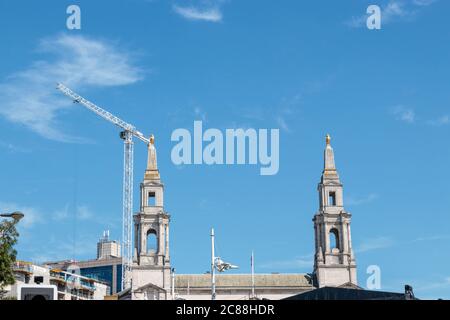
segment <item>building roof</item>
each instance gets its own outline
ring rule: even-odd
[[[158,286],[154,284],[150,283],[147,284],[138,288],[133,291],[138,292],[142,292],[146,290],[147,289],[151,288],[159,292],[165,293],[166,291],[165,289]]]
[[[255,274],[255,287],[277,288],[285,288],[289,287],[294,288],[304,288],[313,289],[310,276],[306,274]],[[198,275],[193,274],[189,275],[175,275],[175,288],[211,288],[211,274],[202,274]],[[251,274],[216,274],[216,287],[252,287],[252,279]]]
[[[118,265],[122,263],[122,258],[120,257],[107,257],[103,259],[97,259],[81,261],[71,260],[54,261],[50,262],[45,262],[44,265],[50,266],[54,268],[59,268],[64,269],[68,267],[70,265],[76,265],[80,267],[80,268],[95,267],[101,266]]]
[[[407,296],[403,293],[399,293],[367,290],[355,288],[333,287],[324,287],[317,289],[302,293],[289,297],[283,300],[408,300]]]

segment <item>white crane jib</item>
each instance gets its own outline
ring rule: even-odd
[[[75,103],[79,103],[103,118],[109,121],[118,126],[126,131],[128,131],[138,138],[144,142],[148,144],[150,143],[149,139],[147,138],[132,125],[126,122],[114,115],[107,111],[84,98],[62,84],[58,83],[57,88],[59,90],[66,95],[71,98],[72,98]]]
[[[132,249],[132,231],[133,199],[133,136],[137,137],[148,145],[151,141],[147,138],[132,125],[124,121],[107,111],[84,98],[62,84],[59,83],[56,88],[69,97],[76,103],[78,103],[105,119],[123,129],[120,136],[124,141],[124,162],[123,185],[123,218],[122,241],[122,290],[131,287],[131,274],[132,258],[133,254]]]

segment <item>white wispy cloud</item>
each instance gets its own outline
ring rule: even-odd
[[[438,235],[426,236],[418,237],[414,239],[411,241],[412,243],[416,242],[431,241],[435,241],[446,240],[450,239],[450,235],[444,235],[440,234],[442,235]]]
[[[209,122],[208,112],[202,107],[195,103],[191,102],[181,107],[177,107],[169,111],[167,114],[169,120],[172,125],[181,126],[186,126],[189,122],[192,126],[192,119],[202,121],[204,124]],[[176,166],[179,167],[181,166]]]
[[[403,106],[396,106],[396,107],[392,109],[392,113],[396,118],[398,120],[408,123],[413,124],[416,120],[416,115],[414,110],[410,108],[407,108]]]
[[[58,121],[58,116],[62,113],[66,112],[73,106],[72,102],[55,90],[56,83],[61,82],[75,89],[128,85],[143,79],[143,70],[133,65],[131,61],[131,55],[116,45],[108,42],[78,35],[61,34],[55,37],[47,38],[40,41],[37,52],[46,55],[46,59],[37,59],[26,69],[12,74],[0,84],[0,95],[2,99],[0,106],[0,115],[10,121],[24,126],[44,137],[53,140],[65,142],[82,142],[86,140],[64,133],[61,129],[62,125]]]
[[[287,123],[284,117],[280,116],[279,115],[276,119],[276,122],[280,129],[281,129],[286,132],[291,132],[290,126]]]
[[[365,239],[360,245],[356,247],[355,252],[359,253],[364,252],[380,249],[389,248],[395,246],[401,246],[414,244],[419,242],[440,241],[446,240],[450,239],[450,234],[439,234],[441,235],[422,236],[414,238],[409,239],[404,241],[395,241],[394,238],[387,236],[380,236],[378,237]]]
[[[73,211],[74,211],[69,204],[67,204],[62,208],[54,211],[52,215],[53,220],[59,221],[63,221],[68,219],[74,215]],[[91,209],[86,205],[77,205],[76,208],[75,212],[76,216],[76,219],[83,221],[84,220],[94,220],[95,216]]]
[[[94,255],[95,255],[95,248],[97,240],[92,234],[79,234],[75,240],[72,237],[68,236],[61,238],[53,236],[47,238],[48,246],[44,247],[34,246],[31,250],[27,250],[28,255],[30,260],[35,263],[40,264],[47,262],[71,259],[85,259]]]
[[[8,151],[6,152],[13,153],[28,153],[32,151],[30,149],[19,146],[10,142],[0,141],[0,147]]]
[[[197,120],[202,120],[204,122],[208,121],[207,120],[207,113],[199,107],[195,107],[194,110],[194,114]]]
[[[442,126],[450,124],[450,118],[448,115],[444,115],[436,119],[426,121],[428,122],[426,123],[432,126]]]
[[[364,240],[355,250],[355,253],[360,253],[374,250],[386,248],[391,247],[395,244],[394,240],[389,237],[382,236],[378,237]]]
[[[295,269],[310,268],[313,264],[313,254],[308,254],[310,255],[306,255],[287,260],[270,261],[270,262],[263,263],[259,266],[258,267],[262,269],[280,270],[287,269]]]
[[[388,2],[381,6],[381,16],[382,26],[399,20],[406,20],[414,18],[417,15],[421,8],[428,6],[438,1],[439,0],[389,0]],[[356,16],[352,17],[349,21],[345,22],[348,26],[357,28],[366,26],[366,22],[369,15],[365,14],[366,15]]]
[[[43,222],[43,215],[38,209],[28,206],[21,205],[16,203],[6,202],[0,202],[0,212],[4,213],[5,212],[13,212],[18,211],[23,213],[24,217],[19,222],[18,226],[23,228],[28,229],[32,227],[37,223]]]
[[[435,290],[437,289],[448,288],[446,287],[450,288],[450,277],[444,277],[438,281],[432,282],[430,282],[426,284],[415,287],[415,291],[417,292],[421,292],[421,291],[425,292]]]
[[[186,0],[183,5],[178,4],[174,4],[172,7],[175,13],[184,18],[192,21],[196,21],[215,22],[213,23],[221,22],[223,19],[222,6],[229,0],[190,0],[186,5]]]
[[[176,13],[185,18],[189,20],[199,20],[211,22],[218,22],[222,21],[222,13],[218,7],[206,8],[186,7],[182,7],[177,5],[173,5],[173,9]]]
[[[369,203],[379,198],[378,194],[372,193],[368,195],[363,197],[355,197],[349,196],[346,201],[348,205],[353,206],[361,205],[364,204]]]
[[[71,205],[67,204],[63,207],[65,208],[58,209],[53,212],[52,218],[57,221],[60,221],[68,219],[70,215],[70,211],[69,210],[70,206]]]
[[[413,2],[415,5],[422,6],[427,6],[432,4],[438,1],[439,0],[413,0]]]
[[[94,216],[90,209],[87,206],[83,205],[79,205],[81,206],[77,206],[77,218],[79,218],[81,220],[88,220],[92,218]]]
[[[56,221],[63,221],[69,219],[73,214],[69,204],[67,204],[62,208],[46,214],[42,213],[44,211],[34,207],[11,202],[6,202],[0,201],[0,212],[12,212],[19,211],[24,214],[24,218],[19,222],[18,226],[22,227],[27,229],[32,227],[38,223],[44,223],[48,218],[52,219]],[[76,208],[76,218],[81,221],[95,221],[95,216],[91,209],[86,205],[77,205]]]
[[[295,131],[294,126],[290,125],[294,117],[300,112],[301,108],[305,106],[305,97],[319,94],[327,88],[330,84],[334,82],[336,78],[334,73],[332,73],[320,78],[312,79],[303,84],[302,89],[294,95],[287,98],[283,98],[280,104],[276,108],[276,110],[268,109],[264,110],[267,115],[272,118],[275,114],[274,120],[279,128],[287,133],[291,133]]]
[[[402,105],[399,105],[391,109],[390,113],[398,120],[411,124],[416,124],[427,125],[436,127],[440,127],[445,126],[450,124],[450,116],[446,114],[433,119],[427,120],[425,116],[421,115],[418,117],[414,109],[406,107]]]

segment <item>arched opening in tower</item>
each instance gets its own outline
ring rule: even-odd
[[[330,231],[330,248],[332,252],[334,248],[335,249],[340,250],[339,235],[339,233],[337,229],[336,228],[332,228]]]
[[[155,230],[154,229],[150,229],[147,233],[147,253],[156,253],[158,250],[157,234]]]

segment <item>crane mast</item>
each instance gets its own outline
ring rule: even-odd
[[[131,276],[132,258],[133,254],[132,249],[132,230],[133,198],[133,166],[134,162],[133,160],[134,152],[133,148],[134,144],[132,138],[133,134],[129,131],[124,131],[120,134],[124,140],[124,162],[123,185],[123,218],[122,241],[122,291],[130,287],[131,287]]]
[[[120,136],[124,141],[124,161],[123,184],[123,218],[122,241],[122,290],[126,289],[131,287],[131,276],[132,258],[133,254],[132,249],[132,242],[133,188],[133,167],[134,161],[133,157],[134,153],[133,146],[133,135],[148,145],[151,141],[147,138],[132,125],[126,122],[107,111],[84,98],[62,84],[58,84],[57,89],[77,103],[82,105],[99,116],[123,129]]]

